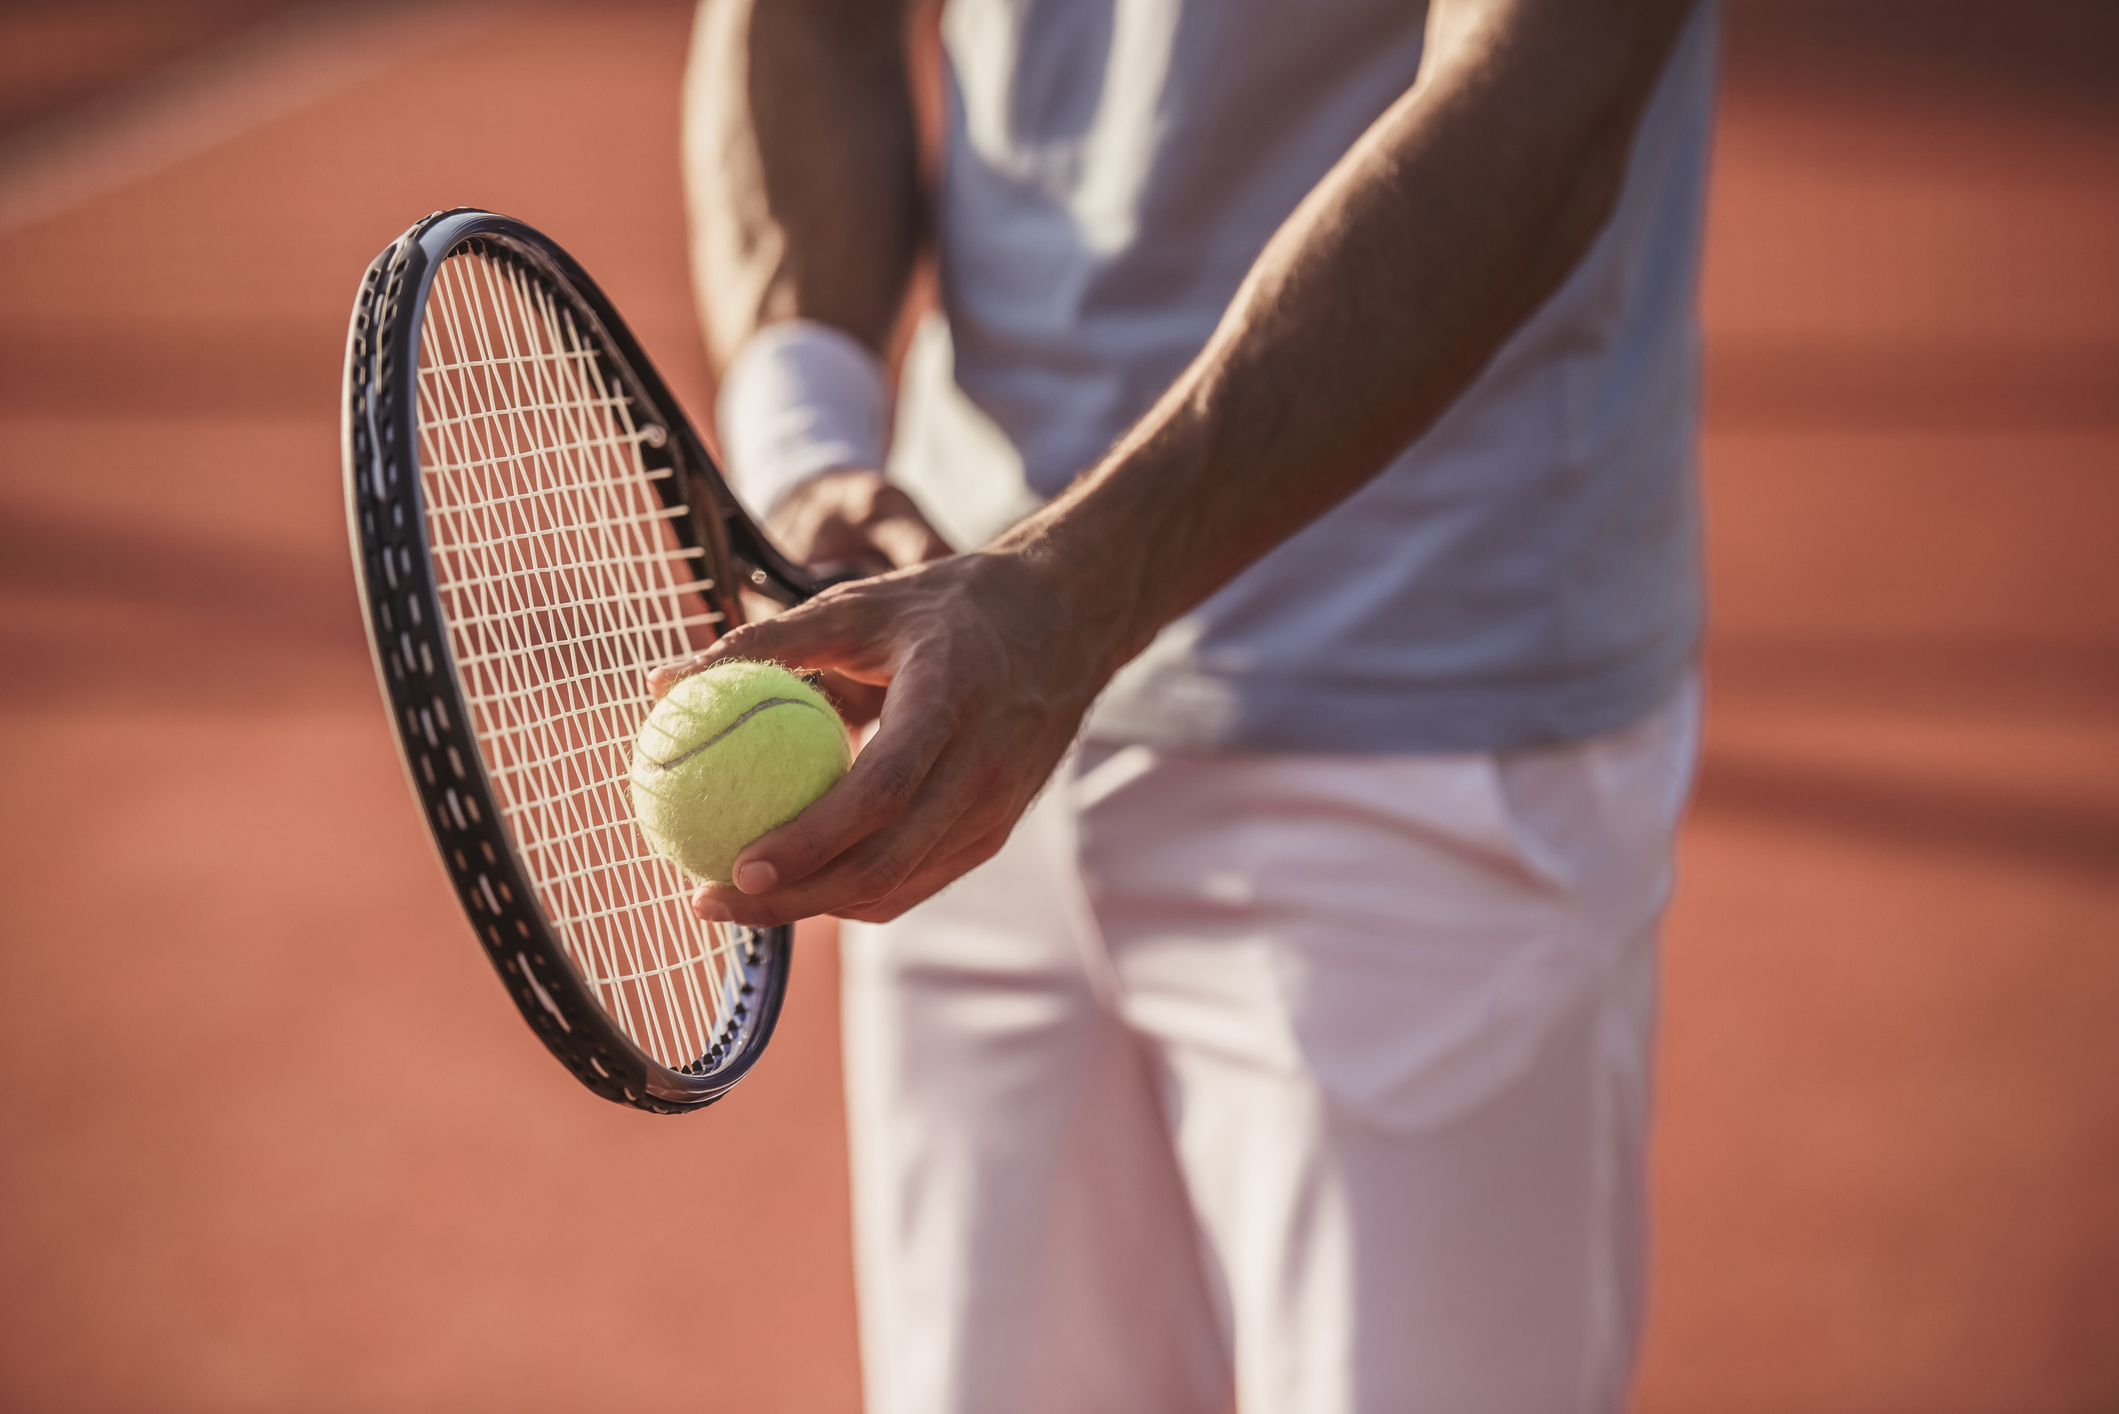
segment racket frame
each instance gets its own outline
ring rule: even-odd
[[[649,432],[639,448],[646,466],[671,472],[653,482],[666,509],[689,508],[668,522],[684,546],[702,551],[693,563],[703,597],[728,629],[745,621],[738,584],[782,604],[798,603],[823,587],[780,553],[732,495],[703,441],[601,289],[565,251],[525,223],[487,211],[458,207],[424,217],[376,257],[362,278],[349,327],[343,389],[341,447],[354,566],[372,657],[406,774],[446,873],[483,949],[528,1026],[583,1085],[607,1099],[654,1113],[688,1113],[718,1100],[754,1067],[777,1023],[791,962],[791,928],[732,928],[739,945],[728,952],[723,982],[741,1001],[714,1049],[685,1069],[672,1069],[636,1044],[607,1013],[565,950],[507,827],[480,751],[451,648],[428,535],[418,449],[418,345],[429,293],[442,263],[467,242],[482,242],[488,254],[520,263],[571,305],[583,340],[596,345],[607,377],[631,395],[634,426]]]

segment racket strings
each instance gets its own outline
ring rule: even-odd
[[[451,255],[436,275],[422,329],[418,426],[429,536],[452,649],[485,764],[524,864],[562,944],[605,1011],[650,1055],[676,1069],[711,1053],[742,999],[739,945],[734,931],[697,921],[683,902],[689,886],[675,868],[649,853],[633,822],[627,776],[632,738],[650,706],[646,670],[693,651],[689,630],[719,622],[700,596],[693,549],[679,543],[653,482],[669,473],[645,468],[639,446],[660,434],[635,425],[631,405],[566,305],[519,265],[470,248]]]
[[[546,749],[533,755],[526,776],[510,794],[525,798],[533,808],[525,813],[519,800],[510,814],[520,836],[526,836],[530,854],[560,855],[559,859],[540,860],[544,893],[561,896],[561,905],[554,910],[570,925],[571,940],[581,941],[581,925],[627,917],[628,900],[607,898],[610,881],[602,877],[600,867],[608,864],[608,849],[588,850],[587,868],[576,858],[581,841],[597,841],[598,829],[566,828],[585,799],[571,761],[562,762],[568,768],[558,773],[568,789],[552,790],[553,765],[566,752],[592,751],[607,744],[611,736],[608,721],[593,721],[610,714],[597,710],[603,703],[590,705],[591,725],[603,727],[603,741],[577,739],[583,713],[577,702],[556,717],[551,711],[552,684],[548,676],[555,656],[551,650],[575,642],[587,645],[631,647],[638,656],[638,644],[628,645],[611,631],[628,625],[610,622],[607,616],[592,616],[582,632],[574,635],[539,633],[542,663],[531,665],[547,669],[545,713],[533,715],[532,725],[542,727],[541,736],[560,738],[555,751],[550,742],[541,743]],[[586,940],[596,945],[591,966],[585,970],[607,986],[618,983],[618,995],[605,998],[618,1004],[611,1008],[625,1022],[646,1033],[642,1039],[658,1050],[673,1042],[696,1053],[701,1027],[685,1024],[698,1009],[696,997],[637,997],[625,992],[624,979],[650,978],[683,981],[689,991],[697,992],[696,980],[677,970],[685,959],[679,957],[673,966],[666,949],[658,946],[663,940],[650,935],[644,940],[628,931],[615,939],[592,937]],[[471,391],[489,393],[474,402],[529,411],[537,425],[532,427],[531,449],[548,453],[555,446],[563,450],[570,444],[595,460],[599,451],[608,451],[608,439],[592,418],[584,420],[583,413],[600,405],[609,407],[609,400],[589,396],[577,371],[562,366],[555,370],[539,369],[537,360],[514,357],[492,358],[490,334],[479,352],[492,365],[530,369],[535,376],[529,393],[546,400],[547,406],[540,409],[516,389],[503,389],[498,397],[476,387]],[[582,556],[567,556],[565,547],[550,547],[548,533],[505,538],[530,545],[529,562],[544,572],[529,577],[528,592],[520,597],[532,605],[565,602],[569,597],[563,584],[553,593],[551,568]],[[608,537],[613,528],[631,517],[596,513],[607,508],[610,498],[606,493],[603,508],[591,503],[584,513],[562,518],[572,520],[573,541],[592,536]],[[502,456],[466,457],[468,463],[518,461],[524,439],[516,437],[517,445],[501,447]],[[579,351],[578,331],[558,330],[546,344],[557,344],[563,355]],[[590,673],[567,675],[571,682],[598,683],[613,664],[592,662]],[[534,322],[527,331],[500,325],[502,340],[534,334]],[[501,653],[488,660],[505,665],[510,651],[521,645],[504,641]],[[610,810],[590,811],[592,825],[608,825]],[[638,582],[622,583],[621,601],[640,591]],[[610,470],[591,463],[589,481],[593,486],[596,473]],[[519,274],[511,282],[518,297],[524,292]],[[547,517],[534,529],[549,532],[551,519]],[[517,555],[511,568],[524,569],[523,556]],[[540,312],[548,325],[554,322],[549,309]],[[589,897],[566,900],[564,895],[585,893]],[[661,1026],[664,1011],[670,1013],[668,1027]],[[638,553],[637,541],[622,548]],[[466,628],[475,631],[477,625],[467,621]],[[712,991],[712,976],[708,976],[708,991]],[[638,508],[622,505],[621,512]]]

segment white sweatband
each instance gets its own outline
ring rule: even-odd
[[[715,414],[730,483],[756,515],[767,517],[798,484],[829,471],[852,468],[880,470],[885,462],[891,406],[887,371],[883,363],[854,337],[829,325],[801,319],[770,324],[749,338],[722,377]]]

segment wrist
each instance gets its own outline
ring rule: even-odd
[[[870,350],[844,331],[815,321],[796,319],[768,325],[754,333],[723,372],[715,413],[730,485],[761,520],[772,516],[795,488],[831,472],[882,467],[887,453],[892,399],[886,367]]]
[[[1076,646],[1071,658],[1085,669],[1097,690],[1121,667],[1148,645],[1162,624],[1146,605],[1142,543],[1128,536],[1104,532],[1073,504],[1056,504],[1014,528],[989,547],[988,553],[1007,558],[1029,601]]]
[[[1054,614],[1095,634],[1108,654],[1107,676],[1145,649],[1163,627],[1206,597],[1198,588],[1213,571],[1212,488],[1199,474],[1207,461],[1196,408],[1174,390],[1095,469],[1078,479],[1065,493],[996,541],[994,548],[1016,556]]]

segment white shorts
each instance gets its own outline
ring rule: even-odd
[[[1059,774],[994,860],[895,923],[844,928],[846,1044],[863,1361],[870,1414],[1227,1414],[1301,1414],[1429,1409],[1459,1414],[1603,1414],[1623,1408],[1642,1298],[1644,1150],[1654,1003],[1654,929],[1671,885],[1670,846],[1697,752],[1698,689],[1691,684],[1648,722],[1587,744],[1497,755],[1190,755],[1088,745]]]

